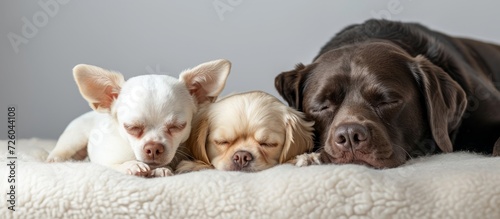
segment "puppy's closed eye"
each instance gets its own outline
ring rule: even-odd
[[[230,145],[230,141],[224,140],[214,140],[214,143],[217,145],[222,146],[226,146]]]
[[[259,145],[263,147],[277,147],[278,145],[278,143],[273,143],[259,142]]]
[[[177,124],[169,124],[165,125],[165,132],[169,135],[171,135],[177,133],[181,131],[185,128],[187,123],[185,122]]]
[[[124,124],[124,127],[128,134],[129,134],[137,138],[140,138],[144,132],[144,126],[142,125]]]

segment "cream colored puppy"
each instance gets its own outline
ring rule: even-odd
[[[73,70],[74,77],[82,95],[89,103],[93,111],[80,116],[71,122],[60,137],[55,147],[46,160],[50,162],[63,161],[73,158],[81,159],[87,155],[91,161],[117,170],[124,173],[141,176],[165,176],[173,174],[167,166],[172,160],[180,144],[186,141],[190,133],[192,117],[197,111],[198,105],[213,102],[222,91],[229,73],[231,64],[226,60],[217,60],[201,64],[194,68],[182,72],[179,79],[165,75],[144,75],[131,78],[126,82],[120,73],[110,71],[91,65],[77,65]]]
[[[312,122],[305,121],[302,113],[295,110],[285,105],[273,96],[266,93],[257,91],[233,95],[201,108],[193,120],[193,130],[185,145],[189,153],[193,156],[194,160],[190,161],[182,161],[175,170],[180,173],[206,169],[213,169],[250,172],[263,170],[291,160],[297,156],[311,150],[313,146]]]

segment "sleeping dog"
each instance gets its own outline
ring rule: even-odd
[[[191,129],[191,120],[199,105],[212,102],[216,99],[224,87],[231,65],[228,60],[217,60],[201,64],[194,68],[182,72],[179,79],[164,75],[144,75],[131,78],[125,82],[121,74],[90,65],[77,65],[73,70],[74,77],[82,95],[88,102],[94,111],[82,115],[71,122],[60,137],[55,147],[46,159],[50,162],[63,161],[73,158],[80,159],[86,157],[87,153],[91,161],[132,175],[157,177],[171,175],[171,170],[166,167],[173,159],[179,145],[187,140]]]
[[[313,147],[312,132],[312,122],[305,121],[302,113],[287,106],[270,94],[258,91],[244,93],[228,96],[212,104],[206,105],[200,109],[193,120],[193,130],[185,145],[188,152],[195,159],[181,161],[175,171],[181,173],[207,169],[252,172],[263,170],[284,163],[293,162],[296,156],[310,151]]]
[[[311,64],[307,65],[299,64],[294,70],[282,73],[275,78],[275,85],[281,96],[293,107],[305,113],[309,119],[315,121],[316,148],[322,148],[321,154],[313,154],[308,158],[303,156],[301,164],[316,163],[357,163],[379,168],[399,166],[411,157],[431,153],[464,150],[500,155],[500,46],[463,38],[452,37],[429,29],[419,24],[397,22],[382,20],[370,20],[362,24],[350,26],[341,31],[326,44]]]

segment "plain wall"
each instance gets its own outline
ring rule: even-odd
[[[417,22],[451,35],[468,37],[493,42],[500,43],[500,1],[410,0],[359,0],[355,1],[305,0],[219,0],[176,1],[88,0],[83,1],[61,0],[15,1],[0,1],[0,139],[7,138],[7,106],[17,106],[16,117],[17,138],[57,138],[71,120],[91,109],[80,95],[70,70],[78,63],[87,63],[122,72],[127,78],[143,74],[167,74],[177,77],[181,71],[206,61],[222,58],[229,59],[233,65],[223,96],[231,93],[255,90],[262,90],[279,97],[274,87],[274,78],[278,73],[292,69],[297,62],[309,63],[319,50],[331,37],[345,26],[383,15],[386,19]],[[13,46],[10,39],[15,35],[24,38],[19,46]],[[33,25],[37,30],[30,29],[28,25]]]

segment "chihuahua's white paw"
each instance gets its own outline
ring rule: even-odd
[[[54,162],[62,162],[70,160],[84,160],[87,156],[87,150],[88,149],[84,148],[77,151],[75,152],[67,150],[63,151],[64,152],[53,151],[47,156],[46,161],[47,162],[51,163]]]
[[[318,153],[304,153],[306,154],[299,155],[297,156],[295,165],[300,167],[314,165],[320,165],[321,163],[320,159],[320,154]]]
[[[173,176],[174,174],[171,169],[162,167],[161,168],[157,168],[152,170],[151,173],[151,177],[162,177]]]
[[[150,166],[142,162],[136,161],[129,161],[120,165],[120,170],[130,175],[141,176],[145,177],[150,175],[151,173],[151,171]]]
[[[46,162],[51,162],[49,163],[56,162],[61,162],[69,160],[71,157],[72,156],[66,153],[57,153],[51,152],[48,156],[46,160]]]

